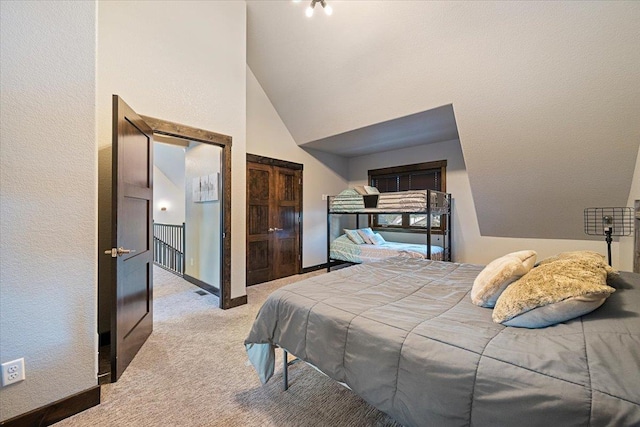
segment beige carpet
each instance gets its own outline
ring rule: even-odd
[[[303,363],[295,364],[289,368],[290,389],[286,392],[282,391],[282,362],[279,350],[275,376],[265,385],[261,385],[253,368],[248,365],[243,343],[258,310],[265,299],[272,291],[286,284],[324,272],[315,272],[248,287],[248,305],[224,311],[218,308],[218,298],[209,294],[201,296],[196,293],[199,288],[157,267],[154,271],[154,332],[117,383],[103,385],[100,405],[60,422],[57,426],[395,426],[392,419],[367,404],[353,393]]]

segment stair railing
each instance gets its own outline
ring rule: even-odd
[[[154,223],[153,225],[154,235],[153,241],[154,251],[154,263],[159,266],[180,276],[184,275],[185,263],[185,259],[184,255],[185,251],[185,222],[181,225]]]

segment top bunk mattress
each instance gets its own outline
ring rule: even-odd
[[[377,213],[390,212],[397,213],[426,212],[430,206],[432,213],[446,213],[449,207],[449,200],[446,193],[426,190],[414,190],[395,192],[382,193],[378,194],[377,207],[365,207],[364,197],[355,190],[351,189],[343,190],[339,195],[330,198],[329,209],[330,213]]]

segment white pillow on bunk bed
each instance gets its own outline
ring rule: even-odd
[[[375,232],[371,238],[371,244],[376,245],[380,245],[385,243],[386,241],[380,234],[376,233]]]
[[[344,229],[344,231],[346,235],[353,243],[358,244],[364,244],[366,243],[362,237],[358,232],[358,230],[352,230]]]
[[[357,230],[357,231],[364,241],[365,243],[370,244],[375,244],[372,242],[372,238],[374,235],[374,233],[371,228],[362,228]]]

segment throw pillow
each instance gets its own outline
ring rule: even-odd
[[[494,307],[499,296],[509,285],[527,273],[532,268],[535,263],[537,253],[532,250],[526,250],[511,253],[496,259],[487,265],[479,274],[474,281],[471,293],[472,302],[477,305],[484,307]]]
[[[505,290],[496,303],[492,316],[494,321],[509,326],[532,328],[541,328],[582,316],[598,308],[615,289],[606,284],[607,270],[604,262],[593,262],[593,258],[574,259],[568,258],[545,263],[535,268]]]
[[[371,240],[372,244],[376,245],[380,245],[386,243],[385,239],[380,235],[381,234],[376,233],[371,237]]]
[[[371,238],[373,237],[374,233],[371,228],[363,228],[357,230],[360,235],[366,244],[373,244]]]
[[[347,236],[353,243],[358,244],[365,244],[365,242],[357,230],[352,230],[344,229],[344,231]]]
[[[544,259],[539,262],[538,265],[542,265],[564,259],[570,259],[588,263],[595,263],[602,266],[606,271],[609,278],[618,274],[614,269],[605,262],[605,258],[602,254],[592,251],[582,250],[584,251],[575,251],[563,252],[553,256]]]

